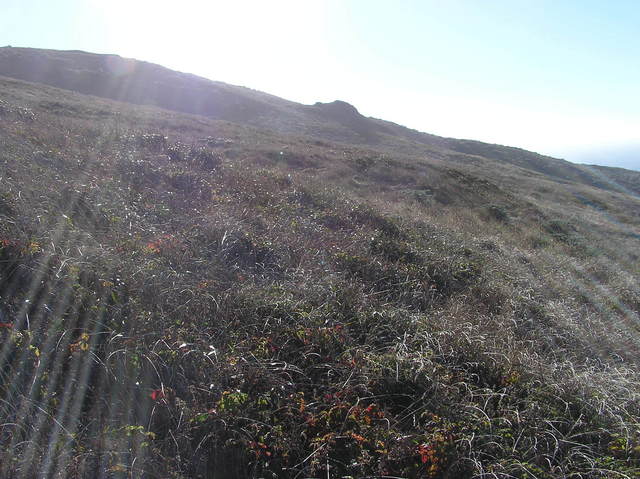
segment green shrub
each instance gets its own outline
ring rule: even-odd
[[[505,207],[500,205],[490,205],[485,208],[490,218],[502,223],[508,223],[510,220],[510,216],[507,211]]]

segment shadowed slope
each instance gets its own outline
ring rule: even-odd
[[[199,478],[208,479],[366,477],[451,479],[502,478],[635,478],[640,476],[640,255],[640,199],[630,195],[565,181],[496,159],[394,141],[407,147],[402,154],[383,146],[349,144],[114,101],[3,77],[0,81],[0,472],[3,478]],[[363,121],[349,105],[309,106],[346,123]]]
[[[309,135],[328,140],[381,147],[392,153],[418,154],[425,152],[445,157],[452,152],[492,159],[518,166],[559,179],[617,191],[636,191],[628,186],[618,185],[615,178],[608,178],[606,170],[596,174],[586,167],[519,149],[473,141],[444,138],[416,131],[390,122],[362,116],[353,106],[341,100],[325,104],[303,105],[250,89],[209,80],[189,74],[173,71],[155,64],[120,57],[116,55],[100,55],[77,51],[63,51],[5,47],[0,49],[0,75],[46,84],[78,92],[132,103],[157,106],[167,109],[271,129],[280,133]]]

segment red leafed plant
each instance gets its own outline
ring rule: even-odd
[[[154,401],[156,401],[164,398],[166,396],[165,395],[162,389],[154,389],[150,394],[151,399]]]

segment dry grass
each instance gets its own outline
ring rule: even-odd
[[[405,477],[544,478],[637,477],[640,472],[638,360],[638,198],[543,178],[475,156],[472,165],[274,134],[225,123],[102,101],[2,80],[0,222],[0,379],[0,474],[4,477]]]

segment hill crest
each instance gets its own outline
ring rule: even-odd
[[[419,154],[441,159],[471,160],[478,157],[509,164],[543,174],[560,181],[569,181],[610,190],[640,195],[640,186],[635,181],[619,183],[620,175],[601,168],[597,173],[591,168],[516,148],[470,140],[446,138],[417,131],[391,122],[362,116],[354,106],[344,101],[303,105],[245,87],[236,86],[169,69],[159,65],[109,54],[97,54],[74,50],[64,51],[11,47],[2,47],[0,51],[0,75],[31,82],[37,82],[85,94],[141,105],[148,105],[271,130],[279,133],[308,136],[355,145],[366,145],[384,149],[391,154]]]

